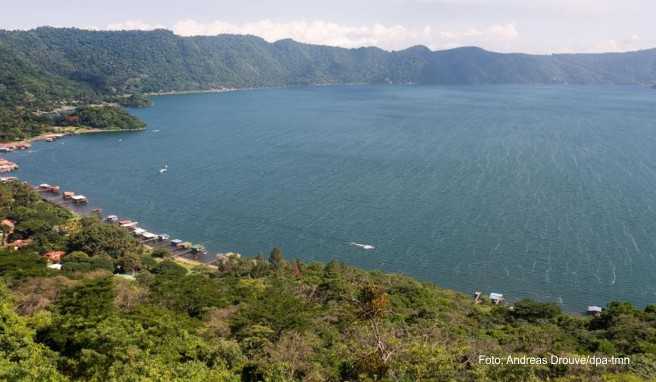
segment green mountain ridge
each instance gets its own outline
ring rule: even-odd
[[[242,35],[229,35],[181,37],[168,30],[142,31],[91,31],[67,28],[40,27],[29,31],[0,31],[0,65],[4,70],[0,76],[0,87],[14,95],[14,101],[25,101],[26,94],[50,98],[150,92],[196,90],[227,87],[232,88],[362,83],[373,84],[389,83],[396,84],[581,84],[652,85],[656,82],[656,49],[622,53],[534,55],[515,53],[496,53],[473,47],[464,47],[434,52],[421,45],[398,51],[387,51],[373,47],[349,49],[301,43],[288,39],[270,43],[259,37]],[[4,103],[10,102],[5,94],[0,100]]]

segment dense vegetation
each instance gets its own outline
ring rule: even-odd
[[[95,129],[112,130],[127,130],[142,129],[146,126],[143,122],[127,113],[125,110],[111,106],[92,106],[78,108],[73,112],[55,116],[53,123],[59,126],[70,126],[87,127]]]
[[[17,102],[103,95],[228,87],[243,87],[346,83],[402,83],[435,84],[512,83],[636,84],[651,85],[656,81],[656,50],[650,50],[617,54],[569,54],[549,55],[499,54],[476,48],[462,48],[433,52],[424,47],[415,47],[395,52],[387,52],[377,48],[346,49],[305,44],[287,40],[270,43],[253,36],[222,35],[210,37],[180,37],[167,30],[108,32],[44,27],[28,31],[0,31],[0,89],[10,90],[0,97],[0,102]]]
[[[14,141],[24,139],[41,134],[47,131],[48,127],[48,123],[47,119],[37,116],[30,112],[21,109],[7,108],[0,107],[0,142]]]
[[[93,217],[80,218],[42,200],[36,193],[20,183],[0,184],[0,218],[9,218],[17,222],[8,240],[33,239],[32,244],[15,252],[0,248],[0,380],[167,380],[190,381],[526,381],[634,381],[656,379],[656,305],[641,310],[625,303],[611,303],[598,318],[584,318],[562,313],[556,305],[523,300],[512,306],[475,305],[469,297],[403,276],[362,271],[336,262],[307,264],[285,260],[282,251],[275,248],[268,259],[225,257],[215,268],[183,266],[162,249],[151,252],[124,230]],[[479,355],[502,355],[533,356],[609,355],[630,357],[630,366],[489,365],[479,364]],[[50,270],[40,254],[49,250],[65,250],[62,271]],[[137,276],[112,275],[119,271]]]
[[[62,128],[70,127],[109,130],[139,130],[145,127],[144,123],[121,108],[113,106],[81,106],[69,112],[60,112],[41,114],[36,114],[28,110],[12,110],[0,107],[0,142],[18,141],[46,133],[56,131],[55,127]]]
[[[105,99],[109,102],[113,102],[119,105],[124,107],[139,108],[143,108],[152,106],[152,101],[147,97],[141,94],[134,94],[127,96],[121,96],[109,97]]]

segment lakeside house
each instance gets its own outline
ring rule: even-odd
[[[116,223],[120,220],[119,219],[117,215],[108,215],[105,219],[106,222],[115,223]]]
[[[147,240],[147,241],[152,240],[157,238],[157,235],[153,233],[146,231],[141,234],[141,237]]]
[[[603,307],[595,306],[588,306],[587,309],[586,313],[593,316],[597,317],[601,315],[603,309],[601,308]]]
[[[41,184],[38,186],[38,190],[42,192],[46,192],[54,194],[59,194],[60,192],[60,187],[47,184],[43,183],[45,184]]]
[[[71,200],[75,194],[74,192],[67,191],[63,193],[63,199],[66,200]]]
[[[195,254],[202,253],[206,253],[206,250],[204,246],[199,244],[196,244],[191,247],[192,252]]]
[[[31,144],[26,142],[17,142],[19,143],[0,144],[0,152],[4,152],[7,153],[12,152],[18,150],[26,150],[31,148]]]
[[[494,293],[490,293],[489,298],[492,303],[497,305],[503,303],[504,301],[504,299],[503,294],[492,292]]]
[[[188,250],[192,248],[193,246],[194,245],[190,242],[182,242],[176,245],[177,250],[178,249],[183,249]]]
[[[14,171],[18,169],[19,167],[17,164],[11,161],[4,159],[0,158],[0,173],[5,173]]]
[[[132,230],[136,229],[138,225],[138,222],[129,220],[121,220],[118,222],[120,226],[127,229]]]
[[[46,259],[52,263],[60,263],[62,258],[66,253],[63,251],[50,251],[43,254],[43,255]]]
[[[231,260],[232,259],[237,259],[241,258],[241,254],[233,252],[230,252],[226,253],[218,253],[213,263],[218,264],[225,264]]]
[[[15,177],[0,177],[0,183],[6,183],[13,182],[19,180]]]
[[[16,251],[20,249],[28,246],[32,244],[32,239],[19,239],[7,244],[7,247]]]
[[[71,197],[72,202],[79,205],[87,204],[88,203],[88,199],[83,195],[75,195]]]

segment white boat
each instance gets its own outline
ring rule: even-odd
[[[374,250],[376,249],[373,245],[357,243],[355,242],[351,242],[350,245],[367,250]]]
[[[160,173],[166,173],[168,170],[168,165],[165,165],[161,170],[160,168]]]

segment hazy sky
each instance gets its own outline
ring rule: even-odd
[[[392,50],[420,44],[436,49],[474,45],[493,50],[537,53],[619,51],[656,47],[656,0],[378,0],[374,1],[354,0],[313,1],[307,0],[250,1],[198,0],[172,1],[168,0],[0,0],[0,29],[27,29],[42,25],[67,26],[95,29],[149,29],[163,27],[182,35],[212,35],[222,33],[256,34],[272,42],[285,37],[305,42],[352,47],[373,45]]]

